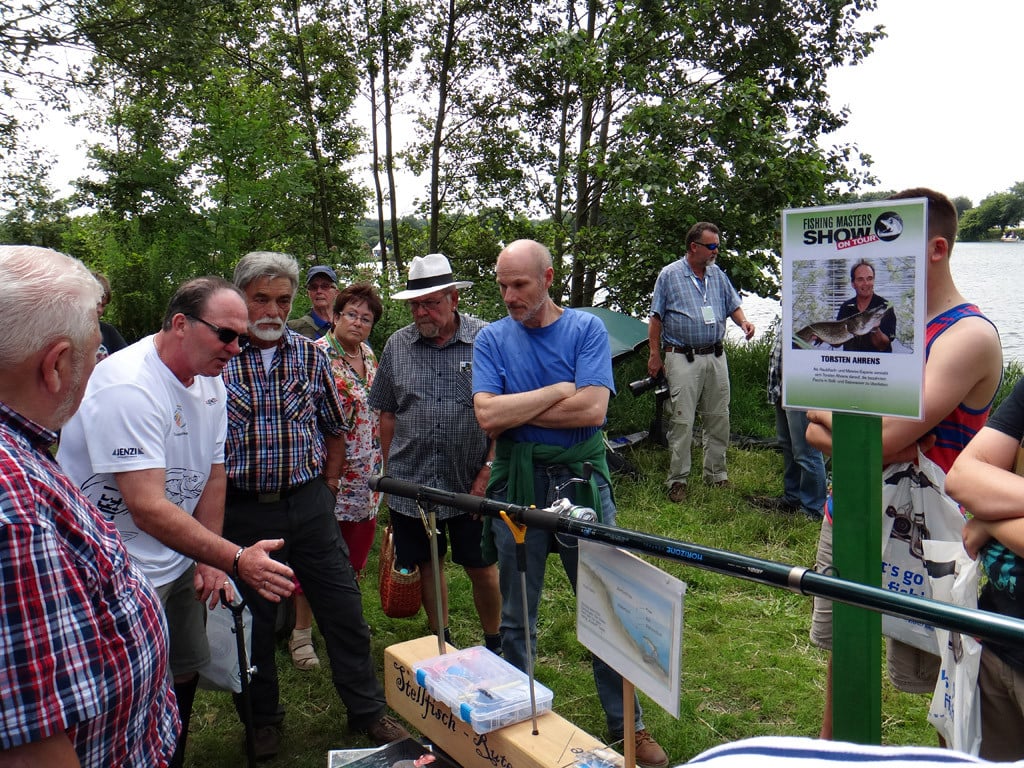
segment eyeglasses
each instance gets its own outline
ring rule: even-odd
[[[361,323],[365,325],[373,325],[373,317],[371,316],[361,315],[353,311],[348,311],[340,314],[341,316],[347,318],[352,323]]]
[[[442,302],[440,299],[434,299],[436,300],[420,301],[407,301],[411,312],[415,313],[420,309],[424,309],[431,313],[438,309]]]
[[[225,345],[233,342],[237,339],[240,346],[247,346],[250,342],[250,337],[245,334],[241,334],[231,329],[219,327],[199,317],[189,314],[184,315],[191,319],[199,322],[211,329],[216,335],[219,341]]]
[[[694,241],[694,244],[700,245],[713,252],[719,249],[719,243],[705,243],[698,241]]]

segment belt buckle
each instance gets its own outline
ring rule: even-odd
[[[281,502],[282,495],[280,492],[274,492],[270,493],[257,493],[257,503],[264,504]]]

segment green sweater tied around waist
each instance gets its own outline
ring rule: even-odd
[[[584,477],[584,463],[589,462],[595,473],[599,473],[610,484],[610,473],[608,467],[603,433],[598,429],[591,438],[568,448],[552,445],[527,442],[516,442],[500,437],[496,444],[495,456],[487,489],[489,498],[493,489],[507,481],[506,502],[528,507],[537,504],[534,494],[534,465],[554,465],[565,466],[574,477]],[[593,473],[587,483],[576,485],[574,494],[575,504],[592,508],[599,522],[603,522],[599,488]],[[491,526],[495,518],[485,517],[482,546],[486,559],[496,560],[496,553]]]

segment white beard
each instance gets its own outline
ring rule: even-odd
[[[259,327],[253,324],[249,325],[250,334],[263,341],[271,342],[278,341],[283,335],[286,328],[286,323],[282,320],[262,320]],[[270,324],[274,324],[272,328],[265,327]]]

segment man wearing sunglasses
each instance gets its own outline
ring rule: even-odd
[[[230,573],[258,589],[265,598],[276,601],[291,593],[291,570],[267,554],[283,546],[281,539],[260,541],[244,549],[222,537],[226,481],[224,455],[227,420],[225,388],[220,373],[247,342],[248,317],[244,298],[236,287],[219,277],[203,277],[187,282],[172,296],[160,331],[100,362],[89,381],[80,409],[63,429],[57,458],[66,472],[106,517],[116,525],[130,553],[156,588],[166,615],[170,636],[170,664],[182,727],[172,766],[181,766],[199,671],[210,657],[205,630],[205,605],[215,608],[222,588],[231,599]]]
[[[727,486],[726,452],[730,434],[729,414],[730,386],[723,344],[727,318],[731,318],[749,341],[756,330],[742,311],[740,297],[723,271],[714,263],[720,249],[720,233],[717,226],[708,222],[698,222],[689,229],[686,240],[687,250],[684,257],[663,268],[656,281],[649,321],[649,374],[656,377],[663,369],[669,385],[671,404],[671,417],[668,435],[670,462],[667,483],[669,500],[678,503],[685,501],[691,465],[691,446],[695,416],[700,415],[703,428],[703,478],[706,484],[718,487]]]

